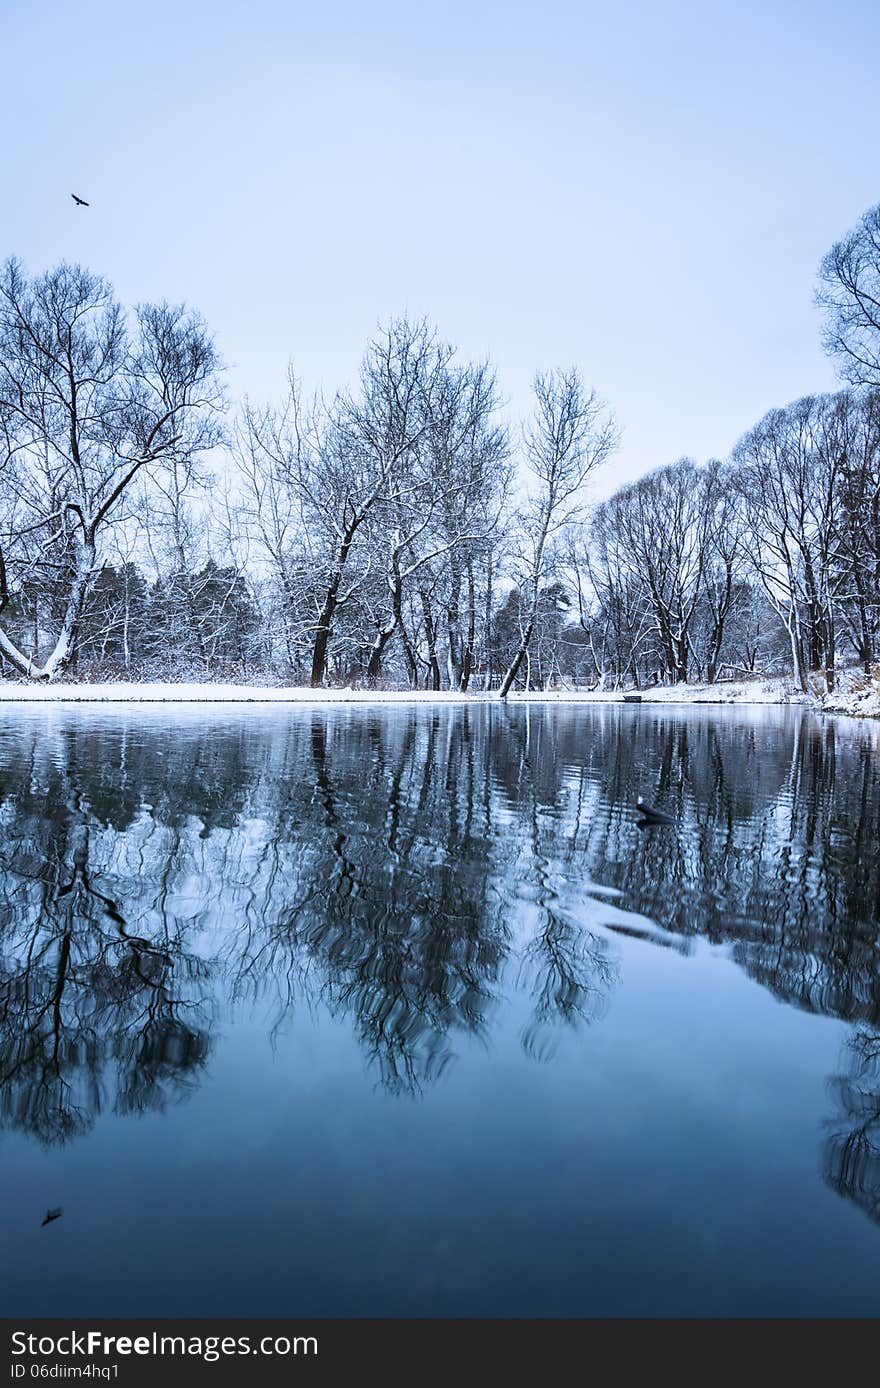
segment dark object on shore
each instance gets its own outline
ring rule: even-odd
[[[642,695],[638,693],[624,693],[622,701],[636,703],[642,701]]]
[[[63,1212],[61,1207],[48,1210],[45,1217],[42,1222],[41,1228],[42,1227],[60,1218]]]
[[[641,817],[638,827],[643,828],[656,825],[674,826],[676,822],[674,818],[666,813],[647,804],[639,797],[637,801],[637,809]]]
[[[91,205],[88,202],[82,199],[75,194],[71,193],[71,196],[77,205],[87,207]]]

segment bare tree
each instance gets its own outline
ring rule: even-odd
[[[880,203],[864,213],[857,226],[832,247],[821,262],[816,300],[825,312],[824,342],[827,352],[839,358],[841,374],[851,385],[880,387]]]
[[[444,361],[432,378],[424,401],[428,426],[409,455],[394,492],[376,506],[374,540],[377,550],[375,568],[384,574],[384,601],[375,621],[375,633],[367,669],[368,679],[378,678],[384,651],[393,636],[399,637],[411,685],[417,684],[419,656],[423,657],[434,689],[443,683],[437,647],[444,629],[447,646],[446,668],[450,687],[460,686],[467,662],[471,661],[475,617],[471,600],[464,646],[460,629],[460,608],[465,576],[497,527],[506,480],[507,441],[505,431],[493,420],[497,405],[494,377],[486,365],[457,365],[444,353]],[[412,589],[412,608],[419,613],[423,652],[405,620],[408,591]]]
[[[870,672],[880,649],[880,393],[873,392],[857,396],[845,395],[840,396],[841,459],[836,514],[836,551],[833,562],[838,572],[836,594],[843,629],[866,674]]]
[[[299,384],[290,370],[287,396],[280,409],[258,408],[246,399],[233,431],[232,451],[241,486],[238,529],[256,558],[256,564],[263,577],[264,603],[263,617],[270,661],[279,654],[289,676],[299,674],[310,654],[312,640],[310,601],[321,561],[314,553],[304,523],[302,497],[296,484],[304,442]]]
[[[29,575],[59,574],[65,591],[63,613],[46,660],[29,656],[0,628],[0,653],[20,674],[50,679],[74,658],[79,622],[102,561],[100,550],[105,531],[120,518],[123,499],[139,473],[174,463],[216,443],[218,436],[216,412],[222,403],[216,352],[200,318],[179,305],[141,305],[130,323],[105,280],[80,267],[63,265],[31,281],[18,261],[9,260],[0,275],[0,410],[4,455],[0,494],[0,615]]]
[[[707,511],[704,494],[704,478],[691,459],[681,459],[677,463],[656,470],[618,492],[617,522],[636,577],[641,579],[652,614],[663,667],[670,680],[687,681],[692,623],[701,594],[707,554]]]
[[[599,687],[604,688],[609,680],[617,689],[626,678],[639,685],[639,663],[651,637],[653,626],[652,610],[640,575],[636,573],[631,553],[625,542],[621,515],[626,503],[619,492],[593,509],[588,531],[575,530],[571,537],[568,557],[577,596],[579,625],[587,637]]]
[[[471,611],[476,603],[471,588],[480,545],[498,522],[497,499],[506,477],[506,436],[495,420],[498,392],[489,366],[453,363],[454,351],[426,321],[393,320],[368,346],[357,389],[305,406],[293,375],[281,410],[259,410],[247,405],[236,438],[236,454],[244,485],[250,529],[272,569],[295,630],[294,644],[308,645],[311,684],[319,686],[326,677],[331,652],[348,643],[365,652],[365,674],[376,680],[391,641],[400,639],[410,683],[417,682],[420,659],[439,672],[437,650],[445,625],[436,603],[451,588],[447,610],[449,638],[460,666],[466,661],[456,622],[461,585],[466,578]],[[475,620],[468,616],[467,639],[472,640]]]
[[[706,546],[702,575],[703,604],[705,611],[705,675],[710,685],[716,681],[721,667],[729,621],[742,591],[742,581],[746,566],[747,545],[744,516],[738,493],[733,483],[730,466],[712,459],[701,473],[702,502],[705,512],[705,527],[703,531]]]
[[[430,565],[431,576],[439,570],[439,581],[431,588],[420,583],[420,599],[423,587],[442,605],[442,612],[430,612],[434,643],[429,642],[429,664],[434,688],[441,688],[441,669],[436,649],[441,627],[445,627],[445,671],[449,689],[467,690],[475,659],[477,616],[476,578],[496,535],[510,480],[508,432],[496,419],[498,400],[494,373],[486,362],[451,368],[441,379],[435,421],[428,440],[430,465],[437,478],[442,478],[434,524],[440,563]],[[431,602],[421,601],[428,626]]]
[[[361,367],[360,390],[338,394],[330,405],[304,411],[292,373],[287,401],[281,412],[246,410],[237,450],[251,497],[258,501],[258,516],[264,540],[289,583],[292,569],[283,562],[295,530],[297,543],[308,551],[314,582],[311,594],[311,684],[322,685],[337,611],[352,596],[351,575],[355,549],[377,507],[407,494],[406,467],[429,426],[430,414],[426,407],[434,379],[452,351],[440,343],[426,321],[393,320],[369,345]]]
[[[527,655],[539,607],[541,591],[547,580],[554,544],[564,530],[583,515],[585,486],[590,475],[609,457],[619,442],[619,431],[615,421],[593,390],[586,391],[576,368],[537,373],[533,384],[537,407],[532,421],[524,431],[524,455],[534,489],[520,517],[521,543],[518,559],[518,583],[522,596],[522,620],[520,641],[501,683],[499,697],[506,698]]]
[[[750,534],[752,563],[769,600],[788,631],[794,671],[802,690],[806,693],[808,672],[823,670],[828,688],[833,688],[838,574],[836,560],[840,476],[845,456],[844,433],[848,396],[805,397],[782,409],[773,410],[740,440],[734,451],[736,483],[740,491]]]

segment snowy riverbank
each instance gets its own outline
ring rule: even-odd
[[[497,693],[471,692],[467,693],[420,691],[376,691],[346,688],[321,689],[205,683],[29,683],[0,681],[0,702],[199,703],[313,704],[356,703],[424,704],[429,703],[452,704],[497,701]],[[805,695],[788,679],[747,680],[709,685],[685,685],[647,688],[639,693],[642,703],[696,704],[798,704],[824,711],[863,717],[880,717],[880,680],[867,680],[858,672],[842,671],[838,679],[838,690],[830,696],[819,691]],[[620,703],[625,699],[620,691],[553,690],[548,692],[512,693],[508,702]]]
[[[213,683],[127,683],[123,682],[34,684],[0,682],[0,702],[63,702],[206,703],[378,703],[466,703],[498,697],[490,694],[419,691],[376,691],[341,688],[314,689],[307,687],[259,686]]]

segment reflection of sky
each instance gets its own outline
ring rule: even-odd
[[[835,1069],[844,1028],[783,1007],[708,948],[690,960],[626,940],[620,946],[621,982],[602,1024],[563,1037],[551,1064],[530,1062],[518,1042],[528,1007],[517,993],[499,1014],[488,1048],[462,1040],[454,1067],[416,1102],[390,1097],[369,1080],[347,1023],[301,1013],[272,1051],[260,1016],[227,1031],[212,1062],[210,1078],[185,1105],[134,1122],[100,1121],[89,1141],[48,1153],[7,1134],[0,1149],[7,1186],[17,1194],[2,1216],[4,1248],[17,1250],[0,1276],[4,1306],[21,1314],[62,1306],[67,1314],[358,1314],[610,1314],[619,1313],[868,1314],[875,1312],[880,1243],[876,1227],[821,1185],[817,1169],[821,1117],[827,1106],[823,1077]],[[66,1208],[47,1257],[46,1232],[38,1227],[45,1204],[57,1202]]]
[[[1,794],[19,797],[1,853],[21,834],[69,856],[68,825],[88,815],[91,884],[122,904],[129,929],[212,961],[209,976],[178,967],[183,1019],[212,1030],[205,1063],[180,1090],[166,1082],[164,1111],[115,1115],[111,1054],[98,1074],[92,1126],[63,1147],[42,1147],[9,1124],[0,1137],[0,1165],[15,1199],[0,1210],[0,1244],[16,1253],[0,1274],[0,1302],[16,1314],[283,1314],[871,1313],[880,1264],[880,1229],[823,1181],[823,1141],[840,1116],[831,1078],[847,1072],[846,1025],[799,1007],[874,1015],[870,869],[852,859],[855,805],[876,806],[876,764],[864,755],[877,731],[778,710],[665,713],[604,709],[471,709],[466,725],[461,710],[318,711],[5,711],[0,718]],[[394,1085],[372,1031],[390,1015],[411,1052],[414,1083]],[[661,786],[682,827],[641,834],[631,811],[637,790]],[[797,833],[812,833],[805,895],[784,886],[798,851],[780,860],[782,800]],[[765,885],[752,899],[784,902],[781,919],[749,920],[738,873]],[[14,912],[2,934],[4,967],[21,955]],[[839,912],[844,901],[862,901],[863,931]],[[115,963],[121,947],[110,917],[105,958]],[[116,812],[129,815],[120,833],[93,817]],[[66,1212],[48,1231],[38,1221],[53,1204]],[[431,728],[437,760],[426,779],[423,762]],[[352,879],[333,876],[342,841]],[[822,876],[809,866],[830,843]],[[390,785],[401,788],[392,826]],[[198,1001],[216,990],[218,1011]]]

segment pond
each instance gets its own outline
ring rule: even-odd
[[[475,704],[464,706],[0,706],[0,1307],[6,1316],[341,1315],[876,1315],[880,1309],[880,786],[877,728],[792,710]],[[674,816],[674,824],[640,829],[634,805],[639,793]]]

